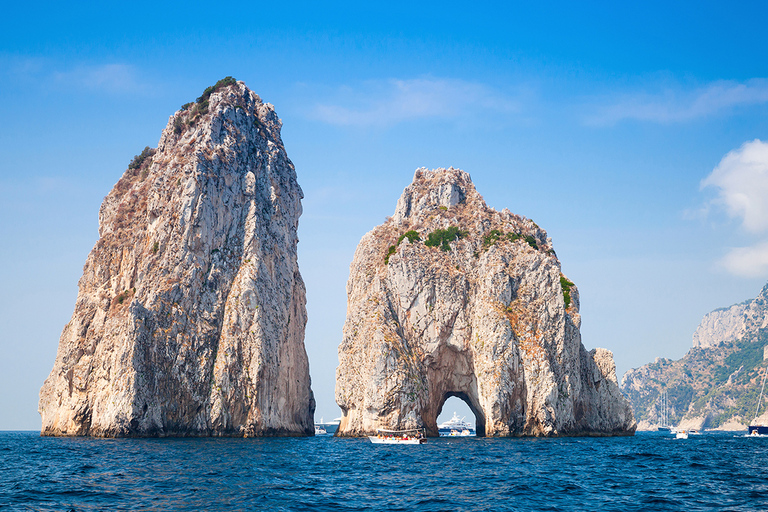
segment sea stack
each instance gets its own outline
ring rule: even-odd
[[[242,83],[229,77],[206,89],[202,96],[171,116],[156,149],[146,148],[134,161],[104,200],[99,213],[99,239],[86,261],[72,320],[63,329],[53,370],[41,389],[39,406],[43,435],[123,437],[128,436],[232,436],[313,435],[314,402],[303,340],[306,325],[305,288],[297,264],[297,230],[303,194],[280,137],[281,123],[273,108]]]
[[[354,256],[347,285],[348,305],[337,370],[336,400],[343,413],[338,435],[353,436],[369,435],[378,428],[399,429],[425,428],[430,435],[437,435],[436,419],[447,397],[456,396],[465,400],[476,416],[478,436],[632,435],[637,427],[629,404],[619,390],[612,353],[604,348],[587,351],[581,343],[578,289],[562,274],[560,262],[545,231],[530,220],[505,210],[499,212],[487,206],[466,172],[452,168],[432,170],[419,169],[398,201],[394,216],[362,237]]]

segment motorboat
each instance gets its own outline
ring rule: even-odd
[[[314,427],[315,435],[327,435],[328,433],[324,426],[320,424],[315,424]]]
[[[461,436],[466,437],[475,435],[475,431],[471,424],[465,421],[464,418],[459,418],[455,411],[451,419],[439,425],[438,426],[439,436]]]
[[[394,430],[382,429],[377,429],[377,435],[368,437],[372,444],[423,444],[427,441],[424,429]]]
[[[678,439],[688,439],[689,434],[687,430],[681,429],[677,431],[675,435],[677,440]]]

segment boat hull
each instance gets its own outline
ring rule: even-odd
[[[422,438],[411,438],[407,439],[384,437],[372,436],[368,436],[369,440],[374,444],[422,444],[426,442],[426,439]]]

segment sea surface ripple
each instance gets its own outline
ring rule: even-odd
[[[36,432],[0,432],[0,510],[71,511],[122,510],[420,511],[486,510],[490,511],[651,510],[768,510],[768,438],[746,438],[743,433],[708,432],[682,441],[663,433],[638,433],[635,437],[530,439],[440,438],[419,446],[372,445],[367,439],[343,439],[330,437],[238,439],[105,439],[40,437]]]

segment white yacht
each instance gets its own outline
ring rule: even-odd
[[[464,418],[459,418],[455,411],[451,419],[437,426],[441,437],[446,436],[460,436],[464,437],[469,436],[474,436],[476,433],[472,425],[464,420]]]

